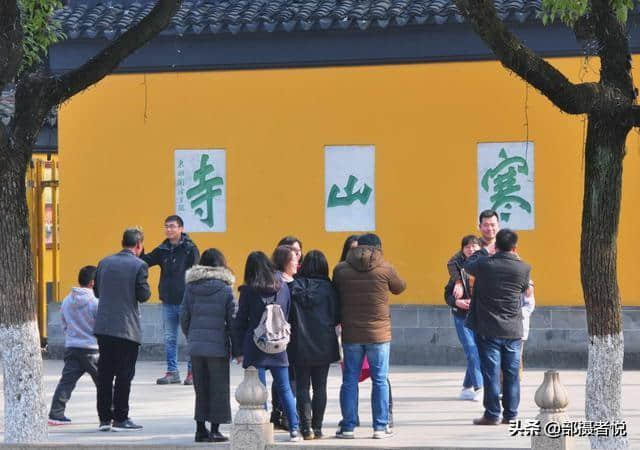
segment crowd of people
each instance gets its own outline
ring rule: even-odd
[[[407,286],[384,256],[380,237],[372,233],[346,238],[340,260],[331,273],[324,253],[314,249],[303,255],[302,241],[290,235],[278,242],[271,256],[256,250],[247,256],[237,302],[233,293],[236,279],[220,249],[210,248],[201,253],[185,232],[181,217],[173,215],[164,220],[166,240],[149,253],[144,253],[144,235],[140,229],[126,229],[123,235],[121,251],[79,271],[78,285],[61,304],[61,315],[65,337],[65,365],[48,414],[51,425],[69,423],[64,408],[79,377],[88,372],[97,385],[97,405],[100,431],[131,431],[143,428],[129,418],[129,395],[141,339],[139,304],[148,300],[152,294],[147,281],[149,267],[160,266],[159,296],[162,302],[167,371],[157,384],[181,383],[177,359],[177,339],[179,326],[186,337],[189,359],[185,384],[193,384],[195,399],[196,442],[222,442],[229,439],[220,432],[220,425],[231,422],[230,389],[230,358],[245,368],[255,366],[265,387],[267,370],[273,379],[271,421],[276,428],[287,430],[292,441],[322,438],[327,396],[327,380],[331,363],[342,361],[342,383],[339,394],[342,417],[335,436],[342,439],[354,439],[354,430],[360,423],[358,412],[359,382],[370,377],[373,438],[382,439],[393,435],[392,399],[389,372],[391,333],[390,294],[401,294]],[[499,231],[498,214],[484,210],[479,219],[480,238],[470,235],[463,238],[461,248],[448,263],[450,279],[444,291],[468,363],[460,399],[484,401],[485,415],[473,422],[480,425],[510,421],[517,416],[523,332],[523,311],[532,309],[533,294],[529,278],[530,267],[516,253],[517,233],[506,229]],[[504,408],[501,419],[500,394]]]

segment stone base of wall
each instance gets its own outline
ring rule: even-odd
[[[403,365],[464,366],[466,361],[457,336],[449,309],[444,306],[416,305],[393,305],[392,310],[393,339],[391,347],[391,364]],[[534,368],[585,369],[587,365],[587,351],[588,339],[585,309],[578,307],[538,307],[532,315],[529,338],[524,345],[524,366]],[[165,360],[161,304],[150,304],[141,306],[143,339],[139,360]],[[625,347],[624,369],[640,369],[640,307],[624,307],[623,312]],[[48,358],[61,359],[63,354],[63,340],[59,317],[59,304],[51,302],[48,306],[48,339],[49,345]],[[185,338],[179,332],[179,360],[185,360]]]

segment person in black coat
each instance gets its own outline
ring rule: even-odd
[[[466,324],[475,331],[480,358],[484,385],[484,415],[472,422],[477,425],[496,425],[500,423],[501,405],[504,409],[502,413],[502,423],[507,423],[517,418],[520,399],[520,381],[519,376],[521,345],[521,339],[523,335],[522,295],[529,287],[531,267],[520,259],[517,253],[518,234],[508,229],[502,229],[497,233],[495,246],[497,251],[493,256],[488,256],[487,249],[482,249],[467,259],[464,268],[475,280],[470,310]],[[503,382],[499,382],[501,369],[503,374]],[[501,389],[503,396],[501,402],[499,396]]]
[[[232,290],[235,278],[227,267],[224,255],[218,249],[208,249],[203,253],[199,263],[187,271],[184,297],[181,307],[181,328],[187,338],[188,349],[193,367],[193,377],[195,393],[195,409],[194,418],[197,423],[195,442],[223,442],[229,440],[219,432],[219,423],[231,423],[229,358],[231,354],[230,334],[235,307]],[[211,431],[206,430],[205,421],[211,422]]]
[[[147,263],[149,267],[160,266],[159,297],[162,303],[163,317],[164,340],[167,366],[167,370],[164,376],[157,379],[156,383],[162,385],[181,383],[178,367],[178,330],[180,322],[180,306],[182,302],[185,288],[185,272],[200,260],[198,248],[184,231],[184,224],[182,218],[176,215],[171,215],[165,219],[164,228],[167,239],[149,253],[144,253],[139,257]],[[185,386],[192,384],[192,369],[191,362],[187,361],[187,376],[184,381]]]
[[[288,348],[289,353],[294,355],[296,379],[296,398],[302,436],[306,440],[322,437],[322,424],[327,401],[327,381],[330,364],[339,360],[338,340],[334,328],[339,322],[339,314],[338,295],[328,276],[328,264],[323,252],[312,250],[305,256],[300,273],[290,286],[292,301],[291,322],[292,330],[291,341]],[[313,401],[310,396],[310,384],[313,384]]]
[[[467,366],[459,399],[464,400],[481,401],[483,397],[483,382],[475,334],[472,330],[464,325],[471,302],[471,280],[463,268],[467,258],[480,249],[480,239],[474,235],[464,236],[461,243],[461,250],[452,257],[447,264],[449,275],[449,280],[444,290],[445,301],[450,306],[454,323],[458,337],[464,351],[467,362]],[[463,298],[455,299],[454,288],[457,280],[463,281]]]
[[[245,369],[250,366],[260,369],[268,369],[274,379],[276,388],[289,421],[291,441],[300,441],[298,415],[296,411],[295,399],[290,386],[288,370],[289,363],[286,350],[273,354],[269,354],[262,351],[257,347],[253,339],[255,330],[260,323],[267,304],[272,303],[279,305],[286,319],[288,320],[291,302],[289,288],[266,255],[258,250],[249,254],[245,268],[244,280],[245,284],[240,287],[239,308],[232,325],[233,352],[237,362],[242,364]],[[261,381],[265,384],[264,371],[261,371]]]

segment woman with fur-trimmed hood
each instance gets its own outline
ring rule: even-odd
[[[197,423],[195,442],[221,442],[229,440],[219,432],[219,425],[223,423],[231,423],[229,361],[231,353],[231,325],[235,309],[232,288],[236,278],[227,267],[224,255],[218,249],[208,249],[203,253],[199,263],[186,272],[186,286],[181,311],[181,327],[187,339],[188,349],[192,361],[195,394],[195,411],[194,418]],[[207,430],[205,422],[211,422],[211,431]]]

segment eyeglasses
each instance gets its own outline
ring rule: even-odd
[[[179,225],[175,224],[165,224],[164,227],[166,229],[175,229],[179,228]]]

